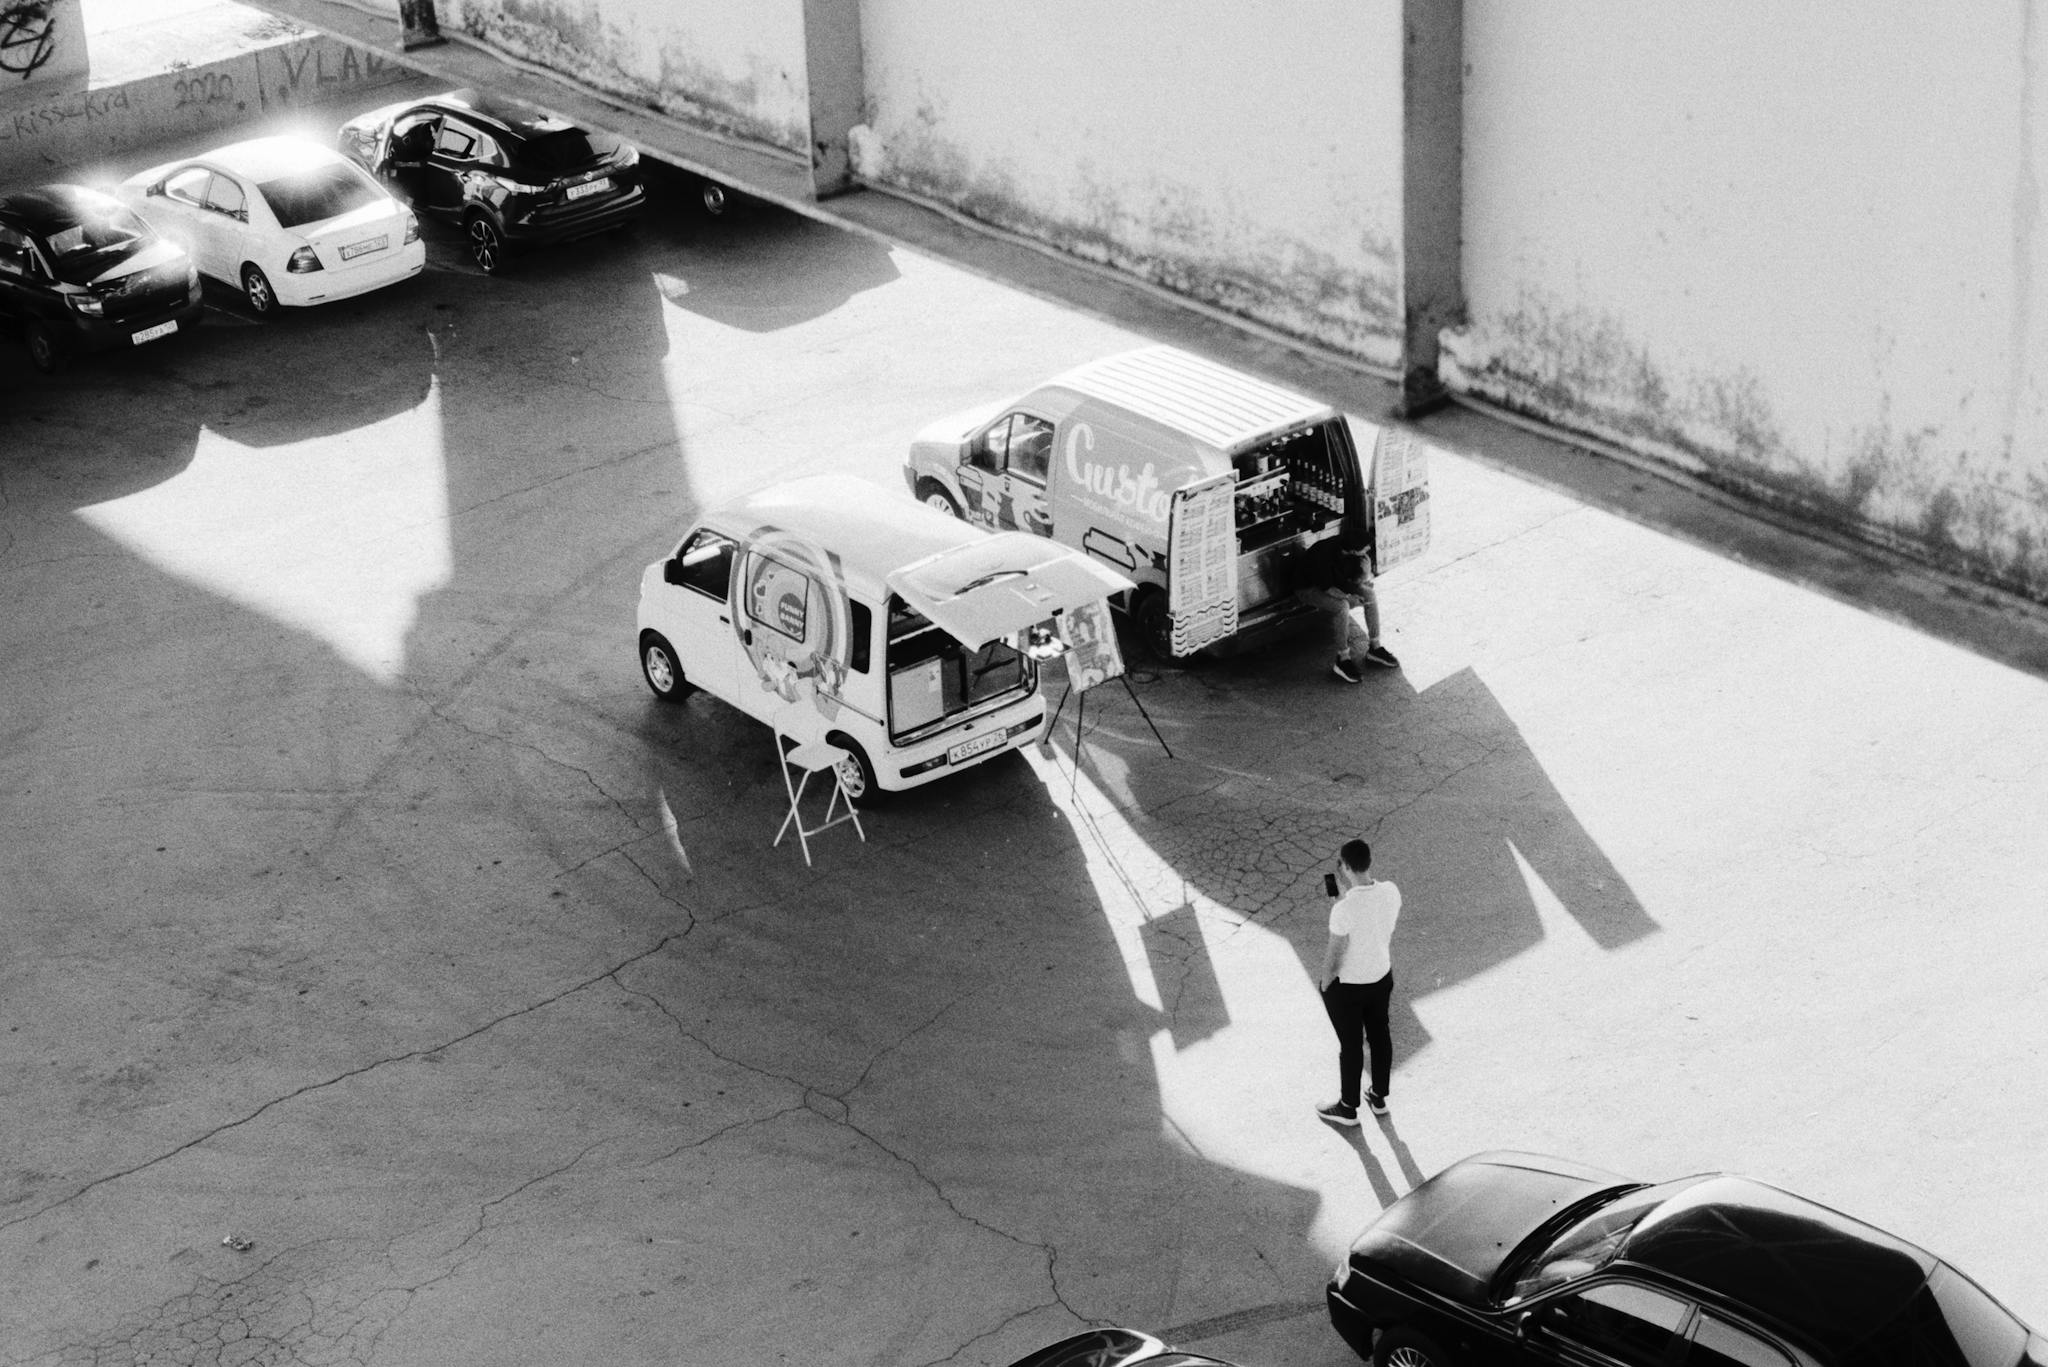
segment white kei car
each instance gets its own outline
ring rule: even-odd
[[[410,278],[422,271],[426,257],[416,215],[357,165],[331,147],[300,137],[271,136],[241,142],[148,169],[120,183],[113,193],[160,234],[185,246],[200,272],[238,288],[254,312],[266,315],[279,306],[308,306],[348,298]]]

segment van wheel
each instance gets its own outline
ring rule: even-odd
[[[702,208],[706,215],[714,217],[723,214],[728,206],[728,198],[726,188],[716,180],[704,179],[700,185],[699,195]]]
[[[837,774],[849,798],[857,805],[873,806],[883,800],[885,793],[881,787],[871,762],[860,745],[842,732],[832,732],[827,738],[829,743],[847,751],[847,758],[837,766]]]
[[[681,702],[695,688],[687,680],[670,644],[659,633],[643,632],[640,642],[640,659],[643,676],[659,701],[672,704]]]
[[[1171,623],[1165,592],[1154,585],[1139,589],[1131,609],[1131,618],[1138,645],[1157,661],[1164,662],[1173,660]]]
[[[55,374],[62,366],[62,354],[54,336],[47,327],[40,323],[30,323],[25,331],[25,341],[31,362],[38,371],[46,375]]]
[[[960,518],[962,514],[960,507],[943,485],[927,477],[919,482],[917,489],[919,499],[928,506],[955,518]]]

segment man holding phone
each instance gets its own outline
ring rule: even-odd
[[[1361,1103],[1376,1116],[1387,1114],[1392,1055],[1389,1009],[1392,985],[1390,942],[1401,905],[1401,895],[1395,884],[1371,878],[1372,849],[1363,839],[1352,839],[1341,847],[1339,872],[1325,875],[1326,892],[1333,898],[1329,921],[1329,939],[1318,980],[1323,1002],[1339,1042],[1340,1098],[1317,1108],[1318,1116],[1337,1125],[1356,1126]],[[1371,1051],[1371,1088],[1360,1093],[1366,1047]]]

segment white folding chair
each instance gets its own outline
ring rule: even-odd
[[[822,740],[808,741],[785,749],[783,733],[777,728],[775,738],[790,807],[772,845],[776,847],[794,826],[808,867],[812,863],[808,848],[808,838],[840,824],[851,821],[864,844],[865,833],[853,802],[845,787],[838,766],[850,756],[846,750]],[[823,820],[814,825],[806,825],[800,808],[810,778],[821,771],[831,775],[832,789]],[[800,771],[801,777],[792,781],[792,769]]]

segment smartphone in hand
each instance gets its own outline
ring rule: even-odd
[[[1333,872],[1325,872],[1324,883],[1326,894],[1332,898],[1337,898],[1340,894],[1337,877]]]

